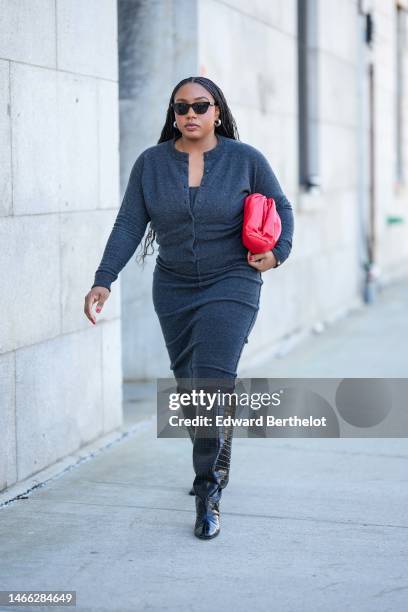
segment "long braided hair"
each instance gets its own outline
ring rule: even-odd
[[[174,101],[175,96],[180,87],[189,82],[195,82],[201,85],[211,93],[220,111],[219,116],[221,123],[220,127],[214,126],[215,132],[229,138],[239,140],[238,130],[236,124],[229,107],[221,90],[213,81],[205,77],[199,76],[194,77],[192,76],[181,80],[174,88],[171,94],[167,111],[166,120],[157,144],[176,138],[176,139],[182,135],[179,129],[173,125],[175,118],[174,110],[171,105]],[[150,221],[148,232],[142,248],[143,252],[136,258],[138,262],[142,261],[144,265],[146,255],[154,253],[153,243],[156,237],[156,233]],[[152,249],[151,253],[146,252],[150,245]]]

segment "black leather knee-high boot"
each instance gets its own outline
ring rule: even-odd
[[[196,518],[194,533],[198,538],[207,539],[215,537],[220,532],[220,511],[219,506],[222,490],[228,485],[233,427],[224,425],[217,426],[215,421],[217,414],[223,418],[229,415],[233,416],[235,412],[235,402],[233,397],[230,405],[223,405],[223,401],[216,400],[211,410],[206,412],[205,406],[199,408],[198,414],[212,418],[212,426],[205,425],[197,427],[193,444],[193,464],[196,475],[193,485],[194,492],[196,496]],[[204,390],[208,393],[222,392],[233,391],[230,386],[218,385],[216,387],[206,386]]]
[[[227,486],[229,479],[231,456],[231,452],[233,433],[234,425],[224,425],[224,441],[221,448],[217,462],[217,466],[216,468],[222,475],[220,488],[224,488]],[[236,399],[234,395],[231,399],[231,405],[225,406],[224,408],[225,416],[229,415],[233,419],[235,418],[236,410]],[[192,442],[194,445],[194,428],[187,428]],[[195,495],[194,486],[189,491],[189,495]]]
[[[182,410],[184,418],[192,418],[196,417],[197,412],[195,407],[190,402],[182,405]],[[191,440],[192,444],[194,444],[195,432],[195,426],[185,426]],[[177,392],[181,394],[182,393],[191,393],[190,389],[181,383],[177,383]],[[192,487],[189,492],[190,495],[195,495],[194,488]]]
[[[233,433],[234,428],[233,424],[226,424],[224,427],[223,443],[216,464],[216,470],[219,471],[222,476],[220,485],[222,489],[226,487],[229,481],[231,458],[231,453]],[[224,407],[224,418],[228,417],[235,418],[236,412],[236,399],[234,395],[231,399],[231,404]]]

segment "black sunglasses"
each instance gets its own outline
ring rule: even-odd
[[[186,115],[188,112],[191,105],[195,113],[199,114],[203,114],[207,112],[209,106],[214,106],[218,103],[213,103],[206,101],[201,102],[195,102],[191,104],[183,102],[172,103],[171,105],[175,113],[179,115]]]

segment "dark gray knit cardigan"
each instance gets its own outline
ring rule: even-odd
[[[155,231],[159,249],[156,261],[158,265],[187,277],[196,278],[214,271],[222,272],[247,263],[247,250],[241,241],[244,198],[251,193],[259,192],[274,199],[282,224],[282,233],[272,252],[283,263],[290,254],[294,229],[294,220],[292,207],[285,195],[266,157],[257,148],[243,142],[218,134],[218,145],[204,154],[204,172],[193,210],[190,206],[188,176],[189,153],[176,150],[173,139],[148,147],[137,158],[133,165],[123,200],[109,237],[92,286],[102,286],[109,289],[136,250],[142,239],[149,221]]]

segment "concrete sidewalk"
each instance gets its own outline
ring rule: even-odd
[[[221,502],[221,534],[212,541],[200,541],[192,535],[195,512],[194,498],[187,494],[193,479],[190,439],[156,439],[155,418],[145,419],[141,428],[84,463],[0,509],[1,590],[77,590],[77,609],[94,611],[185,610],[207,610],[212,607],[241,610],[323,612],[347,609],[362,612],[406,610],[408,522],[407,515],[408,445],[406,439],[233,439],[231,478]],[[325,334],[314,337],[268,367],[248,376],[350,376],[399,376],[406,376],[406,359],[408,282],[384,289],[378,303],[332,326]]]

